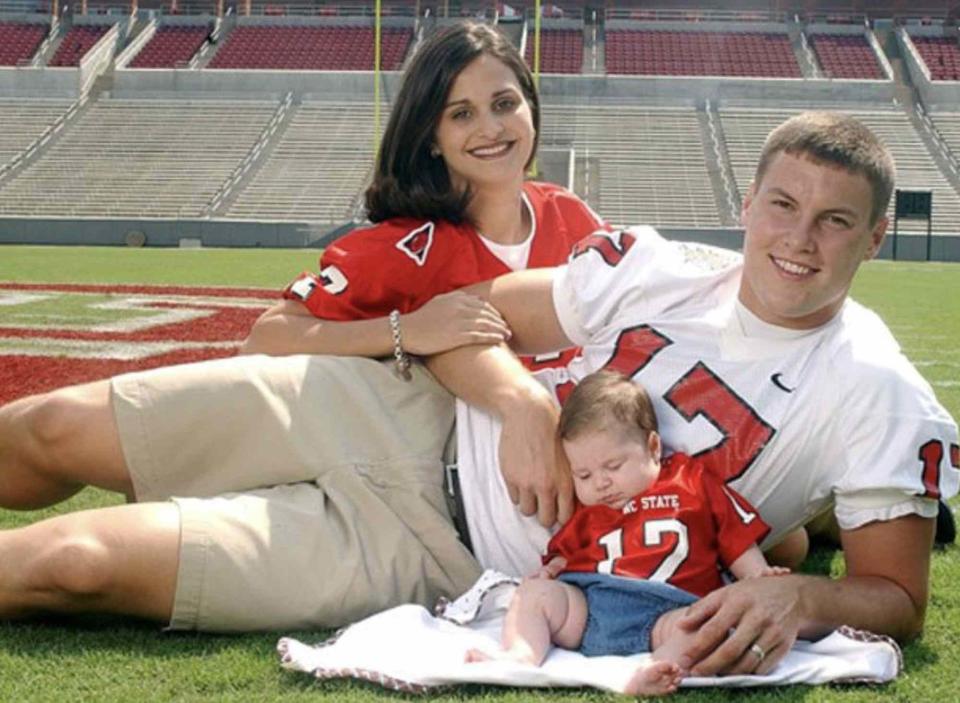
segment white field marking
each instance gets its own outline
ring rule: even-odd
[[[122,361],[143,359],[174,351],[197,349],[222,349],[231,350],[239,347],[241,342],[192,342],[172,340],[168,342],[127,342],[105,341],[70,340],[43,338],[0,337],[0,355],[19,355],[39,357],[49,357],[53,356],[80,359],[91,358]]]
[[[953,388],[960,387],[960,381],[954,380],[947,380],[945,381],[940,381],[930,382],[931,386],[941,388]]]
[[[46,317],[43,322],[20,322],[15,326],[26,329],[62,329],[87,330],[97,332],[135,332],[160,326],[196,320],[212,316],[215,310],[197,309],[191,306],[207,306],[213,308],[238,308],[255,309],[268,307],[270,301],[244,298],[231,298],[182,295],[144,295],[122,294],[111,296],[110,300],[90,304],[88,308],[94,310],[121,311],[143,311],[143,316],[120,320],[113,320],[94,325],[80,324],[63,319]],[[57,296],[103,297],[102,293],[58,292],[47,295],[47,299]],[[192,307],[172,309],[148,307],[157,303],[187,305]]]
[[[0,306],[15,306],[43,301],[55,296],[48,294],[42,294],[19,292],[8,292],[0,291]]]
[[[951,341],[953,336],[944,334],[929,334],[921,332],[922,333],[916,334],[912,333],[908,335],[904,335],[901,340],[898,336],[898,340],[903,344],[916,340],[919,341],[939,341],[944,340]]]
[[[932,367],[943,367],[960,369],[960,362],[937,360],[921,360],[912,362],[914,366],[919,368]]]

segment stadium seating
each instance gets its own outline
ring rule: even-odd
[[[960,50],[956,38],[923,36],[917,36],[911,35],[910,39],[917,49],[930,72],[932,80],[960,80]]]
[[[657,225],[720,226],[720,221],[705,160],[703,142],[696,111],[693,107],[637,107],[618,105],[568,105],[550,104],[544,108],[544,126],[541,132],[541,148],[560,147],[573,149],[586,185],[580,189],[594,208],[612,223],[624,225],[642,223]]]
[[[583,62],[583,32],[578,29],[549,29],[541,32],[540,58],[540,72],[545,73],[564,73],[569,74],[580,73]],[[533,66],[533,34],[529,33],[527,40],[525,58],[528,65]]]
[[[165,25],[159,27],[154,35],[129,64],[129,68],[172,68],[188,62],[200,48],[210,32],[210,27],[194,25]]]
[[[885,78],[872,48],[864,35],[813,34],[809,36],[810,43],[826,77],[845,79],[873,79],[880,80]]]
[[[787,34],[750,32],[714,32],[607,29],[605,42],[607,74],[778,77],[802,77],[800,67],[795,57]]]
[[[4,125],[0,132],[0,167],[8,163],[40,137],[70,106],[70,101],[59,99],[8,99],[0,99],[0,125]]]
[[[884,105],[869,106],[848,104],[844,106],[826,105],[822,107],[842,108],[865,123],[889,146],[897,165],[897,188],[932,190],[934,207],[933,228],[936,234],[960,234],[960,197],[939,170],[907,116],[899,107]],[[721,108],[720,116],[731,164],[742,197],[753,178],[756,163],[766,135],[782,121],[795,114],[802,107],[740,107],[727,105]],[[906,233],[926,232],[926,222],[913,220],[900,222],[899,231]],[[888,215],[893,215],[892,202]]]
[[[74,25],[63,38],[49,65],[63,67],[78,66],[83,57],[110,29],[110,25],[103,24],[95,25]]]
[[[131,99],[100,99],[82,112],[36,162],[29,164],[0,190],[0,214],[17,215],[168,217],[198,217],[256,143],[278,106],[274,101],[243,100]]]
[[[208,66],[217,69],[337,70],[372,70],[374,55],[374,29],[368,26],[317,26],[243,25],[233,29]],[[395,71],[400,68],[412,36],[412,29],[387,27],[382,29],[382,69]]]
[[[48,26],[44,24],[30,23],[0,22],[0,65],[7,66],[15,66],[21,61],[31,59],[47,34]]]
[[[277,220],[306,220],[330,223],[342,222],[353,216],[352,207],[363,188],[373,162],[373,103],[307,103],[298,107],[282,135],[262,166],[226,211],[225,217]]]

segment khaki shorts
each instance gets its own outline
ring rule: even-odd
[[[352,357],[304,356],[282,357],[247,356],[172,367],[117,377],[113,382],[113,407],[138,501],[175,500],[181,513],[180,565],[171,628],[225,631],[337,627],[398,603],[415,602],[431,606],[438,596],[460,594],[479,576],[480,567],[456,537],[443,495],[442,455],[453,428],[454,410],[451,396],[421,367],[414,366],[414,381],[397,380],[390,364]]]

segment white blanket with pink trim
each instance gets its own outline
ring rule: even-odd
[[[502,661],[464,663],[465,652],[473,647],[490,651],[498,645],[503,617],[517,580],[488,570],[469,591],[455,601],[439,604],[436,616],[417,605],[398,606],[347,627],[330,640],[313,646],[283,637],[277,644],[283,667],[323,679],[348,677],[372,681],[390,689],[424,693],[432,687],[474,683],[537,687],[590,687],[622,693],[634,670],[651,655],[589,657],[558,648],[551,651],[541,668]],[[798,641],[788,655],[768,674],[761,676],[687,677],[680,684],[685,687],[725,686],[736,687],[794,684],[851,683],[882,683],[896,679],[902,668],[901,650],[893,640],[843,627],[817,642]]]

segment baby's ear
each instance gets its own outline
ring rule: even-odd
[[[659,463],[661,459],[661,452],[662,448],[659,434],[655,431],[648,432],[648,450],[651,457],[655,462]]]

